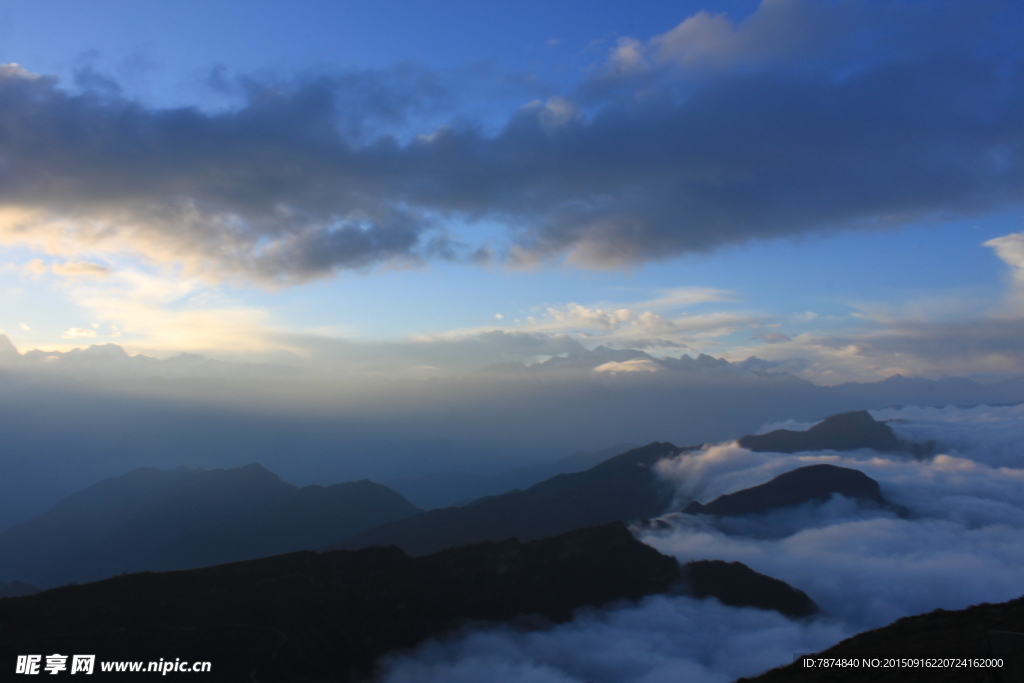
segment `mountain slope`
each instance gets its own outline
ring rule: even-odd
[[[396,548],[371,548],[358,551],[302,552],[188,571],[133,574],[82,586],[68,586],[29,597],[0,600],[0,631],[8,635],[0,643],[0,661],[13,661],[13,654],[32,652],[91,652],[99,659],[155,660],[169,656],[213,662],[216,680],[299,681],[326,680],[348,681],[370,672],[376,659],[387,652],[411,646],[472,620],[506,621],[536,615],[556,622],[570,619],[574,609],[664,592],[679,578],[678,563],[636,540],[622,524],[612,524],[527,543],[510,540],[463,547],[420,558],[410,558]]]
[[[423,555],[445,548],[489,540],[500,540],[512,537],[524,540],[546,537],[582,527],[655,516],[664,512],[672,497],[671,486],[657,478],[652,466],[659,460],[677,455],[681,449],[669,443],[655,442],[614,457],[583,472],[559,475],[526,489],[480,499],[467,506],[433,510],[363,531],[330,546],[334,548],[353,548],[394,545],[413,555]]]
[[[802,617],[816,614],[820,609],[805,593],[777,579],[754,571],[740,562],[727,562],[719,560],[700,560],[686,563],[682,568],[681,574],[690,594],[697,598],[714,597],[724,604],[739,607],[749,606],[767,610],[774,610],[792,617]]]
[[[0,582],[0,598],[9,597],[19,597],[31,595],[40,592],[41,588],[19,581],[13,581],[8,583]]]
[[[684,512],[692,514],[708,514],[720,516],[734,516],[763,513],[773,509],[794,506],[813,501],[824,502],[836,494],[885,507],[889,503],[882,497],[878,483],[860,471],[827,464],[819,464],[801,468],[782,474],[763,484],[720,497],[704,505],[695,501],[684,507]]]
[[[528,487],[559,474],[583,471],[611,457],[635,448],[635,444],[619,444],[608,448],[590,452],[578,452],[552,461],[527,465],[488,475],[481,475],[462,472],[442,472],[426,475],[381,480],[384,484],[400,493],[420,508],[427,509],[462,505],[479,498]]]
[[[910,657],[931,658],[954,657],[1001,658],[1005,660],[1005,669],[993,670],[949,666],[905,668],[832,667],[824,668],[802,666],[799,662],[772,670],[757,677],[738,679],[747,683],[874,683],[878,682],[941,683],[956,683],[972,681],[1000,683],[1016,683],[1024,679],[1024,597],[1004,603],[978,605],[957,611],[939,610],[926,614],[902,618],[887,626],[856,635],[814,656],[829,658],[884,658],[888,654]]]
[[[830,449],[844,451],[866,448],[882,451],[894,451],[904,449],[905,445],[899,440],[888,425],[877,421],[866,411],[855,411],[831,416],[805,431],[776,430],[766,434],[745,436],[739,440],[739,445],[752,451],[761,452],[793,453],[805,451]]]
[[[257,464],[230,470],[199,470],[183,467],[169,471],[144,468],[103,481],[65,499],[43,514],[0,533],[0,578],[19,579],[44,586],[101,579],[123,572],[191,568],[318,547],[367,527],[415,514],[416,508],[393,490],[366,480],[329,486],[294,487]]]

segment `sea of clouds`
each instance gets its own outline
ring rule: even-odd
[[[843,453],[828,451],[793,454],[754,453],[727,442],[659,463],[660,475],[675,483],[679,496],[664,516],[668,529],[635,531],[644,542],[681,560],[718,559],[743,562],[755,570],[783,580],[806,592],[823,609],[819,617],[795,622],[774,612],[726,607],[716,601],[657,595],[634,605],[602,610],[584,610],[571,622],[540,631],[524,632],[505,627],[476,630],[425,644],[412,653],[385,661],[379,680],[383,683],[496,681],[502,683],[725,683],[791,662],[795,654],[818,651],[856,633],[887,624],[898,618],[939,608],[958,609],[982,602],[1002,602],[1024,594],[1024,446],[1024,405],[925,408],[909,407],[871,411],[876,419],[887,420],[901,438],[920,442],[935,441],[935,456],[923,460],[866,450]],[[880,483],[883,496],[910,512],[865,508],[841,497],[752,519],[718,520],[676,512],[691,499],[706,503],[719,496],[762,483],[786,471],[821,462],[860,470]],[[807,424],[786,423],[787,428],[806,428]]]

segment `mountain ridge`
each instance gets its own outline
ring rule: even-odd
[[[396,492],[368,480],[333,485],[298,487],[287,483],[255,462],[241,468],[206,470],[182,467],[172,470],[140,468],[121,476],[109,478],[64,499],[39,516],[0,532],[0,576],[46,586],[100,579],[125,571],[188,568],[246,559],[320,546],[342,534],[416,513],[417,509]]]
[[[102,659],[155,660],[173,652],[178,658],[216,662],[218,680],[250,680],[271,681],[354,680],[370,673],[376,658],[475,621],[514,622],[532,626],[567,621],[579,607],[596,606],[668,591],[679,578],[679,563],[635,539],[622,524],[611,524],[526,543],[511,539],[465,546],[422,557],[409,557],[396,547],[318,553],[306,551],[200,569],[127,575],[79,586],[66,586],[27,597],[0,600],[0,630],[9,635],[0,642],[4,662],[19,653],[88,650]]]
[[[673,493],[670,485],[658,479],[652,467],[659,460],[676,455],[683,450],[669,443],[655,442],[608,459],[583,472],[561,474],[522,490],[482,498],[465,506],[426,511],[416,516],[374,527],[331,544],[327,548],[357,548],[378,545],[396,545],[412,555],[420,555],[463,544],[514,537],[524,540],[539,538],[586,526],[651,517],[661,514],[670,502]]]
[[[890,503],[883,497],[877,482],[858,470],[826,464],[819,464],[802,467],[782,474],[762,484],[721,496],[706,504],[693,501],[683,509],[684,513],[723,516],[737,516],[761,513],[776,509],[796,506],[809,502],[824,502],[834,495],[840,495],[880,507],[891,507]]]

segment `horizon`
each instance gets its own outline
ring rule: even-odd
[[[277,602],[281,553],[381,546],[401,565],[404,541],[450,550],[625,523],[602,543],[626,543],[665,566],[665,585],[647,592],[602,583],[601,560],[592,561],[594,597],[564,608],[538,596],[538,614],[563,614],[564,624],[475,623],[454,634],[439,615],[437,595],[423,602],[426,641],[373,647],[378,683],[570,683],[734,682],[908,615],[1008,600],[1022,594],[1024,354],[1024,4],[1007,0],[720,0],[444,2],[37,0],[0,5],[0,484],[0,593],[25,574],[48,586],[150,570],[158,583],[167,571],[269,559],[253,596]],[[672,584],[670,568],[703,562],[712,575],[729,561],[736,590],[780,585],[822,611],[805,617]],[[350,636],[302,620],[252,626],[225,602],[210,617],[251,631],[254,658],[286,630],[298,671],[317,666],[302,643]],[[718,496],[787,488],[777,477],[802,469],[814,489],[744,514],[706,512]],[[869,412],[759,450],[741,437],[773,429],[803,430],[834,414]],[[550,557],[509,584],[503,610],[527,584],[542,586],[566,558],[554,540]],[[401,614],[385,581],[361,610]],[[330,605],[317,581],[299,582],[309,605]],[[13,607],[0,598],[0,629],[18,633]],[[163,615],[153,631],[138,623],[139,642],[160,646]],[[60,616],[30,641],[50,649]],[[632,604],[600,602],[617,595],[647,595]]]

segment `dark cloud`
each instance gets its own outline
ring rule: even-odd
[[[507,241],[494,252],[517,261],[567,257],[574,263],[599,267],[662,259],[754,239],[847,228],[876,228],[934,215],[989,212],[1021,201],[1024,183],[1024,73],[1018,40],[1022,13],[1011,3],[837,3],[827,6],[791,0],[768,3],[739,25],[703,13],[648,43],[623,43],[613,57],[614,79],[602,68],[569,99],[554,98],[524,106],[496,133],[487,132],[490,120],[436,128],[433,122],[457,100],[438,74],[418,66],[306,76],[294,80],[214,77],[219,89],[233,89],[240,103],[232,110],[153,109],[123,98],[109,78],[83,70],[74,94],[53,80],[6,66],[0,77],[0,203],[37,213],[4,230],[71,233],[93,246],[131,244],[154,258],[184,261],[198,268],[288,282],[388,261],[443,257],[478,261],[480,239],[449,243],[443,226],[485,219],[507,226]]]

